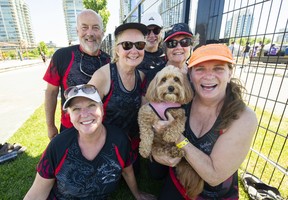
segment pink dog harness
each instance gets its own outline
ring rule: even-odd
[[[164,120],[168,120],[166,113],[169,109],[173,109],[180,108],[181,106],[181,104],[177,103],[165,102],[155,103],[157,102],[153,102],[149,103],[149,105],[154,111],[158,116],[160,119]]]

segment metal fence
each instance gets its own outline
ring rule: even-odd
[[[258,177],[265,183],[278,188],[284,198],[288,200],[288,111],[287,107],[288,103],[288,73],[287,69],[288,57],[288,0],[201,0],[197,1],[182,0],[142,1],[129,13],[125,19],[127,21],[140,21],[140,14],[155,8],[157,5],[164,22],[164,26],[167,27],[174,23],[181,22],[185,22],[189,24],[194,33],[200,33],[200,45],[211,43],[225,43],[232,49],[237,63],[234,76],[239,78],[243,83],[247,89],[246,98],[247,104],[254,109],[257,114],[259,123],[250,151],[246,159],[241,166],[241,172],[246,171],[251,173]],[[244,53],[246,43],[249,47],[248,53]],[[234,46],[230,44],[234,41]]]

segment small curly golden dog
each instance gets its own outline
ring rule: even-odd
[[[181,72],[179,68],[170,65],[165,67],[159,72],[156,75],[149,85],[145,96],[149,103],[146,104],[141,107],[138,116],[138,120],[140,131],[140,143],[139,152],[143,158],[150,157],[152,150],[155,155],[167,155],[171,157],[183,157],[184,155],[184,151],[176,147],[175,143],[181,134],[184,132],[186,119],[185,112],[181,105],[189,103],[193,97],[193,92],[189,81],[186,75]],[[200,177],[188,163],[185,158],[183,158],[176,167],[177,178],[186,190],[187,194],[190,198],[196,197],[203,189],[204,182]],[[153,124],[160,119],[167,120],[167,111],[172,115],[174,119],[171,125],[164,131],[155,133],[154,131]]]

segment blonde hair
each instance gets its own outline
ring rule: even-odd
[[[115,37],[115,40],[112,47],[112,62],[115,63],[119,60],[119,55],[117,53],[117,48],[119,39],[119,35],[121,35],[121,33],[119,34]]]

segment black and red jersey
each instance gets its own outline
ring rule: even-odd
[[[81,84],[87,84],[91,78],[85,74],[92,75],[98,69],[104,65],[110,62],[110,56],[106,53],[100,50],[97,56],[91,56],[85,53],[81,50],[80,45],[75,45],[73,46],[66,47],[58,50],[54,53],[50,63],[46,72],[43,78],[46,82],[55,86],[59,86],[61,89],[61,106],[66,101],[63,94],[65,90],[69,87]],[[69,128],[73,126],[71,122],[70,123],[70,118],[68,114],[62,110],[61,115],[61,122],[64,127]],[[81,65],[82,70],[83,71],[79,70]]]
[[[105,125],[107,131],[105,144],[96,157],[92,160],[87,160],[82,154],[78,142],[78,131],[74,128],[66,129],[52,140],[44,152],[37,166],[37,171],[42,178],[50,179],[55,178],[55,182],[48,199],[106,199],[116,188],[121,177],[122,169],[128,166],[130,162],[130,142],[126,134],[120,128],[110,125]]]

